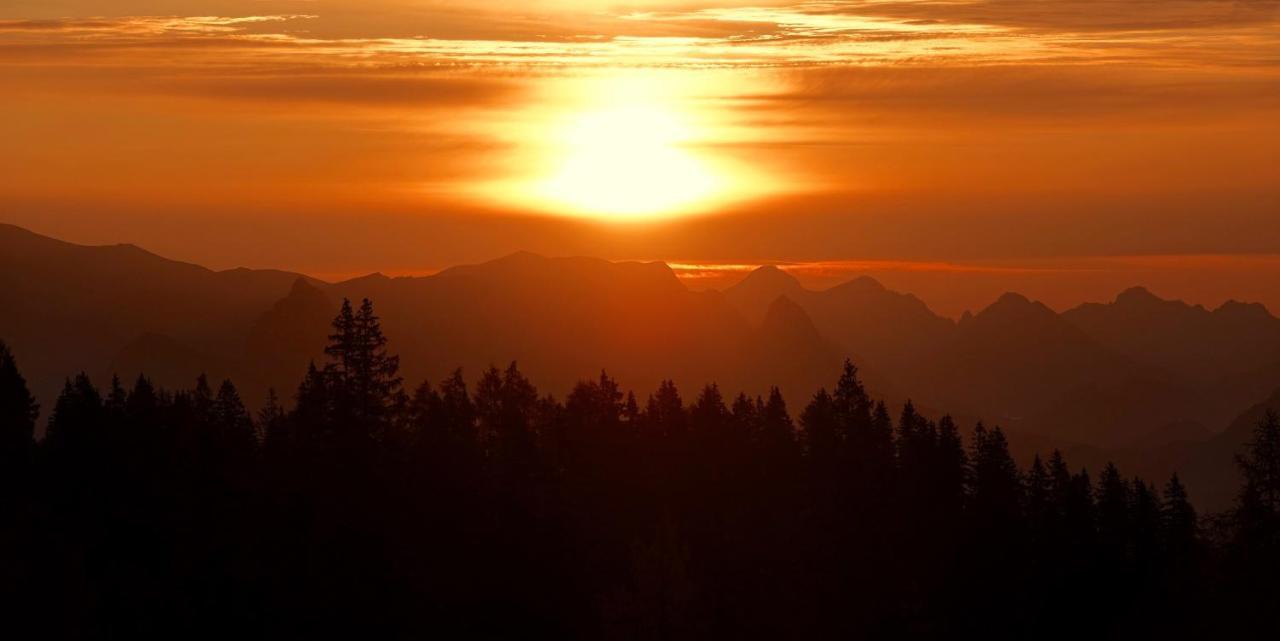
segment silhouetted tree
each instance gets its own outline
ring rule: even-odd
[[[25,460],[33,443],[33,437],[35,422],[39,412],[39,407],[30,393],[25,380],[19,371],[14,357],[5,343],[0,340],[0,466],[13,466],[18,461]]]
[[[67,379],[51,414],[45,440],[49,447],[73,449],[78,453],[86,454],[91,451],[101,428],[102,412],[102,400],[99,393],[86,374],[82,373],[73,379]]]
[[[333,322],[333,333],[329,336],[330,343],[324,350],[331,360],[325,370],[336,392],[337,410],[355,424],[361,426],[368,436],[381,437],[389,419],[389,414],[400,390],[402,379],[398,376],[399,357],[387,353],[387,339],[382,333],[379,317],[375,314],[370,299],[364,299],[358,311],[353,312],[349,301],[344,299],[341,310]]]
[[[255,420],[230,380],[213,389],[202,375],[192,389],[162,390],[141,376],[128,392],[115,378],[104,400],[85,374],[69,379],[53,407],[45,441],[29,448],[35,407],[11,356],[0,346],[0,427],[13,447],[32,449],[29,482],[0,491],[0,601],[36,615],[51,638],[187,636],[553,638],[883,638],[1081,636],[1179,637],[1213,632],[1239,639],[1274,630],[1280,498],[1280,420],[1267,415],[1239,460],[1245,484],[1230,519],[1207,518],[1204,530],[1177,476],[1160,492],[1108,465],[1095,488],[1087,471],[1073,473],[1061,451],[1019,470],[1002,430],[978,424],[966,440],[952,419],[907,402],[895,424],[884,402],[873,400],[848,362],[832,390],[815,393],[794,425],[782,393],[728,395],[710,383],[687,408],[673,382],[664,380],[643,406],[605,373],[576,384],[563,402],[539,392],[515,365],[482,371],[472,395],[460,369],[434,387],[425,381],[406,396],[370,302],[358,307],[345,303],[335,320],[325,368],[308,367],[290,410],[271,392]]]

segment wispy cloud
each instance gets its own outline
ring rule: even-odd
[[[385,30],[371,27],[357,37],[322,37],[311,32],[312,23],[323,23],[325,15],[176,16],[39,20],[0,20],[0,45],[175,47],[195,41],[238,48],[284,46],[304,55],[327,55],[334,63],[457,66],[583,67],[602,66],[727,67],[1051,63],[1095,64],[1122,61],[1195,61],[1201,64],[1274,64],[1280,40],[1277,0],[1056,0],[861,0],[842,2],[806,2],[769,6],[715,4],[677,9],[579,14],[571,27],[558,26],[547,16],[520,19],[518,13],[496,22],[489,35],[479,26],[448,37],[437,36],[428,22],[417,37],[385,36]],[[462,9],[447,6],[433,11],[455,17]],[[491,14],[477,11],[473,19],[482,21]]]

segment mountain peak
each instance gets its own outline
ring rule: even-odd
[[[1043,322],[1049,318],[1057,319],[1058,315],[1052,310],[1040,302],[1031,300],[1021,294],[1013,292],[1009,292],[1000,296],[996,301],[973,317],[973,321],[989,321],[1000,318],[1000,322],[1023,322],[1035,320]]]
[[[864,289],[878,291],[886,291],[887,289],[880,281],[868,275],[862,275],[847,282],[846,285],[853,286]]]
[[[299,276],[292,284],[288,295],[289,297],[310,296],[321,291],[305,277]]]
[[[795,277],[775,265],[764,265],[753,270],[743,279],[724,290],[725,299],[738,308],[745,311],[752,323],[765,319],[780,296],[786,296],[791,304],[811,293],[805,289]]]
[[[1119,293],[1115,299],[1115,303],[1120,304],[1139,304],[1165,301],[1153,294],[1150,290],[1143,286],[1133,286]]]
[[[1263,304],[1237,301],[1232,299],[1227,301],[1212,312],[1216,315],[1242,320],[1265,321],[1276,320]]]
[[[1025,296],[1019,293],[1013,292],[1006,292],[999,297],[992,307],[1012,307],[1032,305],[1032,302]]]
[[[799,281],[792,275],[776,265],[768,264],[759,267],[751,271],[744,280],[738,283],[734,288],[746,285],[760,287],[770,286],[789,290],[801,287]]]

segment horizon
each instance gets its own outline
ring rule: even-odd
[[[164,254],[136,242],[81,243],[43,234],[15,225],[18,229],[63,242],[87,246],[131,245],[168,260],[191,263],[217,272],[241,269],[290,271],[331,285],[378,274],[392,278],[432,276],[452,267],[485,263],[523,252],[546,258],[590,258],[614,262],[659,262],[668,266],[684,286],[694,291],[722,291],[745,279],[754,270],[771,265],[796,278],[807,289],[820,291],[867,276],[888,289],[918,297],[937,315],[956,321],[966,313],[978,313],[1007,293],[1017,293],[1060,313],[1087,303],[1111,303],[1122,292],[1135,288],[1146,289],[1162,300],[1179,302],[1213,311],[1230,302],[1262,304],[1272,316],[1280,312],[1280,288],[1264,286],[1274,278],[1280,280],[1280,255],[1203,255],[1192,258],[1179,256],[1088,257],[1033,261],[976,261],[966,262],[862,260],[797,262],[767,261],[757,263],[684,261],[646,258],[610,258],[580,254],[545,254],[523,249],[470,262],[457,263],[432,269],[399,269],[388,267],[334,274],[283,265],[208,265],[185,257]],[[1265,282],[1263,289],[1238,288],[1235,292],[1218,284],[1240,265]],[[1189,259],[1211,285],[1187,281],[1184,271]],[[957,279],[970,279],[969,288],[957,287]],[[1065,284],[1060,280],[1083,276],[1081,282]],[[1045,284],[1045,279],[1056,279],[1060,282]]]

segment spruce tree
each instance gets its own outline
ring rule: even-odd
[[[1188,497],[1187,491],[1175,472],[1164,488],[1164,502],[1161,514],[1162,541],[1167,554],[1175,562],[1185,562],[1193,557],[1198,544],[1198,516]]]
[[[18,369],[15,358],[5,343],[0,340],[0,466],[26,457],[33,443],[35,421],[38,417],[39,407],[30,393],[25,380]]]
[[[1131,489],[1128,483],[1123,479],[1115,465],[1108,463],[1100,476],[1096,492],[1097,520],[1098,539],[1103,557],[1101,561],[1109,568],[1116,568],[1127,562],[1130,556],[1131,528]]]
[[[243,449],[252,448],[256,440],[255,426],[249,413],[245,407],[234,384],[228,379],[222,382],[212,406],[214,425],[220,438],[224,440],[228,446]]]
[[[46,434],[46,443],[55,450],[71,450],[86,453],[98,442],[103,410],[100,394],[87,375],[82,372],[73,379],[67,379],[51,414]]]
[[[761,431],[762,441],[769,450],[784,453],[795,446],[795,435],[794,426],[787,409],[786,402],[777,386],[771,388],[768,398],[761,412]]]
[[[365,298],[358,311],[353,311],[349,300],[344,299],[342,307],[332,323],[333,331],[324,352],[332,359],[325,369],[337,391],[338,411],[351,422],[357,433],[352,436],[380,436],[387,426],[391,411],[401,392],[402,379],[398,376],[399,358],[387,352],[387,342],[370,300]]]

